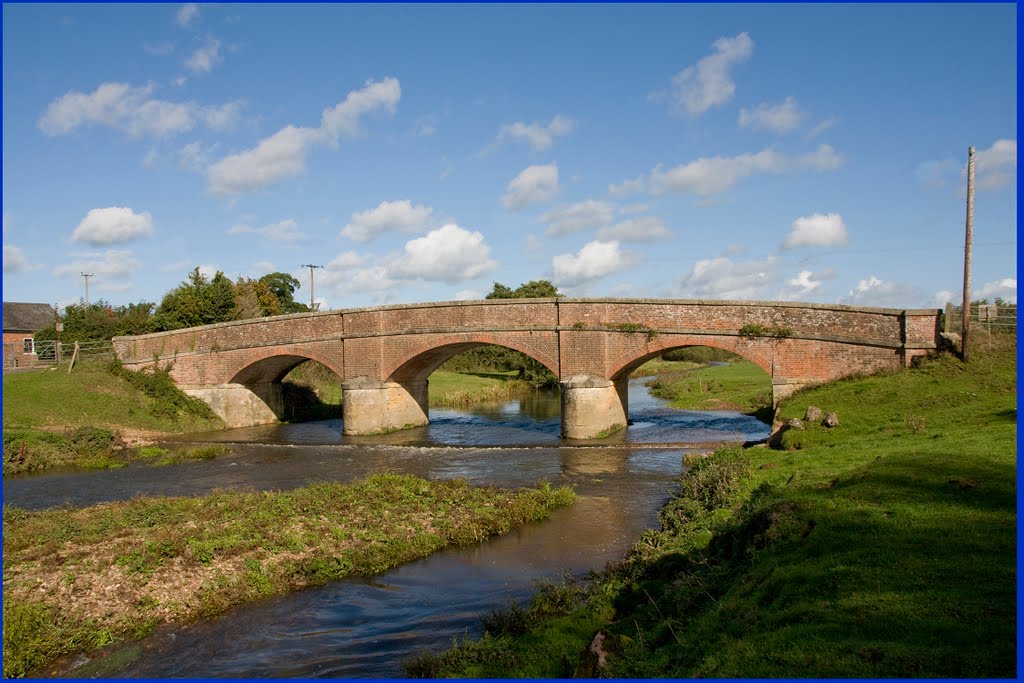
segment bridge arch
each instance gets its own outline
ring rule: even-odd
[[[388,380],[401,383],[408,382],[425,381],[436,370],[448,360],[463,352],[484,346],[496,346],[516,351],[542,364],[557,377],[559,370],[557,365],[541,357],[532,349],[514,340],[504,339],[496,335],[466,335],[467,339],[456,342],[446,342],[423,349],[418,349],[399,357],[393,365],[393,369],[388,374]]]
[[[309,360],[321,363],[337,375],[340,383],[344,375],[343,367],[333,358],[314,350],[298,346],[276,346],[266,349],[258,349],[235,363],[225,374],[230,377],[227,383],[252,384],[274,382],[279,383],[292,369]]]
[[[705,335],[701,336],[681,335],[659,335],[642,349],[628,351],[611,363],[610,378],[613,382],[627,377],[636,369],[650,360],[668,351],[676,349],[701,346],[715,348],[733,353],[757,365],[772,378],[774,373],[774,350],[764,343],[754,345],[750,340],[736,336]]]

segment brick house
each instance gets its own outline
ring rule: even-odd
[[[33,337],[34,333],[55,323],[55,308],[49,304],[37,303],[3,302],[3,369],[34,366],[37,359]]]

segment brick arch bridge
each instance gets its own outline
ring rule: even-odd
[[[590,438],[617,430],[627,423],[626,381],[631,370],[663,351],[686,346],[709,346],[729,350],[758,364],[771,378],[775,403],[799,388],[853,374],[895,369],[938,347],[939,309],[909,310],[782,302],[553,298],[410,304],[276,316],[114,339],[116,354],[129,370],[172,363],[171,376],[183,390],[206,401],[231,427],[275,422],[284,412],[280,380],[298,364],[312,358],[336,372],[342,382],[345,434],[373,434],[427,424],[427,378],[445,359],[478,345],[495,344],[518,350],[544,364],[561,380],[563,437]]]

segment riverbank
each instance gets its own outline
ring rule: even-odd
[[[414,676],[525,677],[822,677],[1016,677],[1016,339],[993,337],[992,346],[975,350],[968,365],[946,354],[899,373],[847,380],[796,394],[782,405],[781,419],[803,418],[809,404],[839,414],[839,425],[829,429],[814,421],[782,433],[774,448],[730,449],[696,462],[680,480],[679,492],[660,513],[661,528],[645,533],[625,560],[589,581],[544,587],[528,606],[496,610],[485,622],[486,636],[444,653],[408,663]]]
[[[4,676],[47,675],[46,664],[65,654],[87,652],[122,640],[141,638],[160,624],[186,622],[219,614],[234,605],[354,575],[373,575],[446,547],[476,543],[521,525],[546,518],[552,510],[572,503],[572,490],[547,486],[509,491],[470,486],[461,480],[433,482],[411,476],[383,474],[349,485],[325,483],[285,492],[236,493],[222,492],[200,497],[153,497],[76,509],[64,508],[33,512],[8,507],[4,508]]]
[[[633,372],[631,376],[654,376],[648,383],[652,395],[668,400],[671,407],[688,410],[734,410],[754,416],[771,425],[773,415],[771,378],[754,363],[742,359],[711,364],[655,359]]]

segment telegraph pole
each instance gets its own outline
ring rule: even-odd
[[[964,269],[961,344],[963,362],[968,360],[969,354],[968,343],[970,323],[970,279],[972,248],[973,224],[974,179],[975,165],[975,146],[970,146],[968,152],[966,218]]]
[[[310,310],[315,312],[314,295],[314,284],[313,273],[314,269],[319,268],[323,268],[323,265],[303,264],[302,263],[302,267],[310,267],[310,289],[311,297]]]
[[[84,272],[80,274],[85,278],[85,304],[87,308],[89,304],[88,285],[88,278],[94,275],[94,273],[84,273]]]

